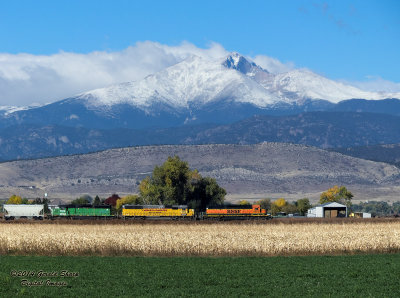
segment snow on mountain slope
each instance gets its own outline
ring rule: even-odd
[[[235,69],[252,78],[275,96],[275,101],[300,104],[306,99],[318,99],[327,100],[333,103],[337,103],[343,100],[352,99],[359,99],[376,100],[388,98],[400,98],[400,93],[369,92],[361,90],[355,87],[331,80],[316,74],[306,69],[297,69],[289,72],[277,74],[271,74],[266,70],[257,65],[253,62],[249,61],[238,53],[233,53],[221,63],[228,68]]]
[[[327,100],[333,103],[337,103],[343,100],[358,98],[357,99],[377,100],[387,98],[395,97],[400,98],[400,94],[369,92],[361,90],[355,87],[331,80],[316,74],[306,69],[297,69],[289,72],[276,75],[272,81],[259,81],[265,88],[271,92],[280,94],[281,99],[285,101],[285,99],[281,92],[287,92],[300,98],[317,99],[322,99]]]
[[[190,106],[198,106],[215,101],[227,99],[239,102],[244,102],[253,104],[260,107],[264,107],[274,103],[276,97],[251,78],[234,69],[230,69],[214,61],[208,61],[196,56],[193,56],[179,63],[153,75],[150,75],[141,81],[125,83],[91,91],[80,95],[79,98],[86,100],[88,104],[92,106],[101,105],[111,105],[121,103],[128,103],[143,108],[147,107],[158,101],[171,106],[179,108],[187,108]]]
[[[0,115],[8,115],[15,112],[28,110],[34,108],[39,107],[39,105],[34,105],[36,106],[20,106],[22,107],[14,106],[0,106]]]
[[[140,81],[125,83],[91,91],[78,96],[76,100],[83,101],[88,108],[109,107],[115,104],[129,104],[145,111],[159,104],[178,109],[189,109],[224,100],[242,103],[249,103],[260,108],[270,107],[282,103],[293,105],[301,105],[308,100],[325,100],[335,103],[349,99],[362,99],[375,100],[389,98],[400,98],[400,94],[371,92],[363,91],[355,87],[331,80],[305,69],[297,69],[286,73],[276,74],[270,73],[253,62],[237,53],[233,53],[222,59],[216,60],[208,60],[196,56],[192,56],[179,63],[147,77]]]
[[[280,101],[299,104],[305,99],[320,99],[327,100],[333,103],[337,103],[343,100],[356,98],[360,99],[377,100],[387,98],[400,98],[400,94],[392,93],[383,93],[363,91],[355,87],[331,80],[316,74],[306,69],[298,69],[288,72],[274,75],[254,63],[249,61],[238,53],[232,53],[228,58],[224,59],[222,64],[229,68],[235,69],[252,78],[277,97]]]

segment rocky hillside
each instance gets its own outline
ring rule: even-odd
[[[395,165],[400,168],[400,144],[385,144],[381,145],[376,145],[355,147],[341,148],[334,148],[329,150],[337,152],[347,155],[355,157],[374,161],[381,162],[389,163]]]
[[[376,113],[338,112],[311,112],[301,114],[275,117],[264,115],[258,115],[236,123],[210,128],[199,132],[186,141],[188,143],[203,144],[201,143],[218,143],[225,144],[229,143],[250,144],[256,144],[264,141],[273,142],[283,142],[308,145],[323,148],[333,148],[362,146],[374,144],[384,144],[400,142],[400,117]]]
[[[91,129],[80,127],[47,126],[23,125],[0,129],[0,161],[19,159],[31,159],[62,155],[88,153],[112,148],[149,145],[178,144],[194,145],[203,144],[255,144],[263,142],[280,142],[300,144],[325,148],[343,148],[379,144],[400,143],[400,117],[375,113],[341,112],[310,112],[296,115],[276,116],[259,115],[232,124],[220,125],[213,124],[193,125],[187,125],[173,128],[137,130],[131,129]]]
[[[281,197],[297,199],[305,196],[316,199],[322,191],[336,184],[345,185],[354,193],[356,199],[362,200],[371,199],[397,199],[398,186],[400,181],[400,170],[394,166],[355,158],[307,146],[277,143],[263,143],[255,145],[207,145],[185,146],[152,146],[115,149],[90,154],[0,163],[0,197],[7,197],[14,193],[28,197],[42,196],[46,191],[50,198],[74,198],[82,194],[107,196],[113,193],[124,194],[137,192],[137,187],[141,179],[150,174],[155,166],[163,163],[168,156],[178,155],[182,159],[188,161],[191,168],[197,168],[202,175],[214,177],[227,190],[229,199],[271,197]]]

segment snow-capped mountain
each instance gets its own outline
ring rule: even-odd
[[[230,64],[229,67],[215,61],[209,61],[196,56],[193,56],[179,63],[153,75],[148,76],[141,81],[125,83],[91,91],[78,96],[79,99],[86,101],[89,106],[95,106],[104,105],[108,106],[121,103],[130,104],[145,109],[157,102],[161,102],[167,105],[180,109],[184,108],[197,107],[210,103],[228,99],[231,101],[249,103],[261,107],[265,107],[276,102],[275,96],[262,86],[249,75],[255,73],[252,69],[248,69],[247,75],[242,74],[242,69],[236,69],[234,64]],[[252,65],[256,71],[258,66]],[[226,59],[232,59],[231,56]]]
[[[289,72],[277,74],[270,74],[267,70],[263,69],[254,63],[249,61],[244,57],[237,53],[233,53],[224,60],[223,65],[229,68],[235,69],[252,78],[258,83],[274,95],[274,101],[277,102],[282,101],[282,102],[299,104],[303,103],[305,99],[318,100],[326,100],[332,103],[337,103],[344,100],[353,99],[359,99],[376,100],[388,98],[400,98],[400,93],[384,93],[363,91],[355,87],[331,80],[317,74],[307,69],[296,69]]]
[[[107,106],[124,103],[129,104],[148,111],[148,107],[156,103],[161,103],[178,109],[196,107],[229,99],[229,101],[239,103],[247,103],[263,109],[281,103],[300,105],[307,100],[326,100],[332,103],[337,103],[343,100],[358,98],[362,99],[375,100],[387,98],[400,98],[400,94],[388,94],[363,91],[355,87],[331,80],[316,74],[306,69],[297,69],[286,73],[272,74],[244,57],[237,53],[233,53],[221,60],[210,61],[199,57],[193,56],[156,74],[148,76],[141,81],[125,83],[95,90],[80,95],[76,98],[85,101],[88,106]]]
[[[369,92],[361,90],[355,87],[331,80],[316,74],[306,69],[297,69],[289,72],[275,75],[273,80],[259,81],[261,85],[272,93],[279,95],[281,100],[286,101],[294,100],[298,103],[305,99],[320,99],[329,101],[333,103],[337,103],[344,100],[353,99],[358,99],[377,100],[387,98],[400,98],[400,94],[387,93]]]
[[[304,69],[298,69],[286,73],[274,74],[237,53],[232,53],[226,57],[214,60],[192,56],[155,74],[150,75],[139,81],[123,83],[91,91],[41,107],[13,112],[9,110],[0,114],[0,127],[22,124],[37,124],[44,125],[53,124],[67,126],[107,129],[120,127],[139,129],[153,127],[168,127],[186,124],[213,123],[230,123],[247,118],[256,114],[269,114],[273,115],[292,114],[308,111],[328,110],[341,105],[344,100],[358,99],[375,100],[389,98],[400,98],[400,94],[388,94],[363,91],[355,87],[331,80]],[[346,111],[385,111],[389,109],[392,114],[400,114],[400,110],[392,110],[392,103],[386,102],[378,107],[370,103],[349,101],[345,106]]]
[[[400,94],[388,94],[368,92],[326,78],[304,69],[299,69],[275,75],[236,52],[220,59],[210,60],[194,56],[139,81],[124,83],[94,90],[40,107],[0,107],[0,160],[40,157],[84,153],[120,146],[165,144],[242,143],[255,143],[265,141],[292,142],[326,147],[333,146],[346,146],[398,141],[400,106]]]

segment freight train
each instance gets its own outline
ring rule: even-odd
[[[111,206],[74,205],[61,205],[57,206],[49,206],[51,212],[46,218],[55,219],[65,218],[70,219],[114,219],[118,218],[126,220],[131,219],[184,219],[199,220],[216,219],[220,220],[237,219],[272,219],[271,215],[267,213],[265,209],[262,209],[260,205],[233,205],[209,207],[204,211],[200,212],[188,207],[187,205],[123,205],[121,215],[116,215],[112,214]],[[4,210],[6,210],[5,219],[32,218],[38,218],[43,219],[43,211],[44,205],[4,205]],[[9,210],[15,210],[11,206],[20,206],[18,210],[18,216],[10,214]],[[35,215],[31,212],[35,210]]]

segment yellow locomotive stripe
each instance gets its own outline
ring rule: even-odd
[[[179,217],[194,216],[194,209],[170,209],[166,208],[168,209],[123,209],[122,214],[123,216],[142,217],[156,217],[160,216],[165,217]]]

